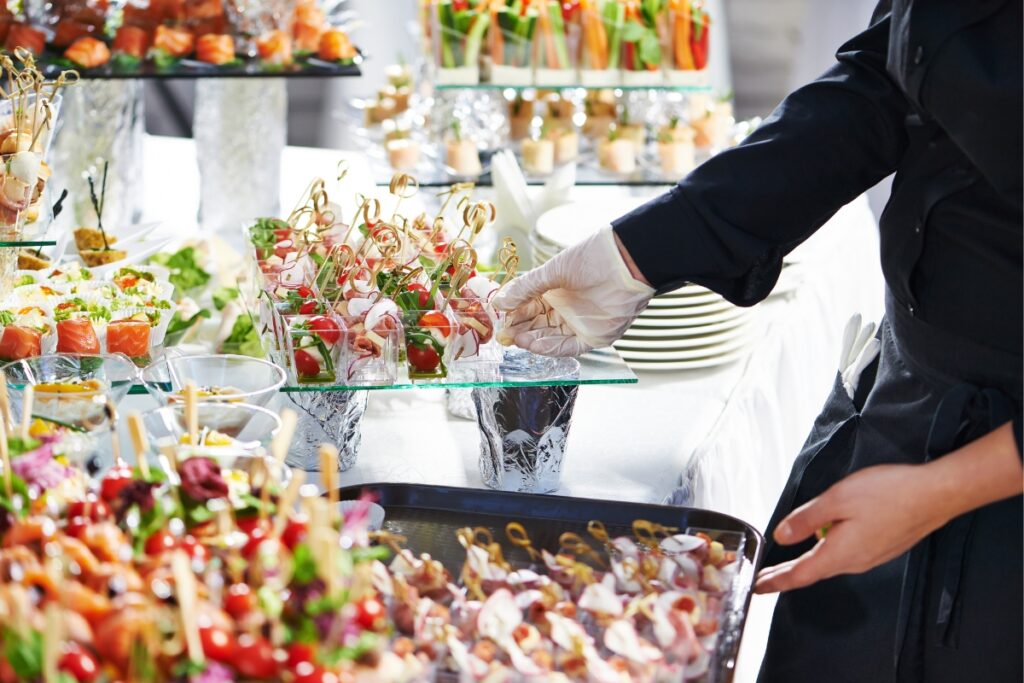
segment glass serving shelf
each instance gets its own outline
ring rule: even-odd
[[[602,85],[580,84],[558,85],[538,85],[534,84],[520,85],[505,85],[497,83],[481,83],[469,85],[434,83],[434,89],[441,91],[487,91],[498,90],[531,91],[542,90],[546,91],[559,90],[611,90],[627,92],[632,91],[656,91],[690,93],[707,93],[712,91],[711,84],[679,85],[663,84],[641,85],[606,84]]]
[[[86,69],[75,66],[60,55],[48,49],[39,57],[38,64],[44,76],[54,78],[62,71],[73,69],[79,72],[81,78],[109,80],[124,79],[196,79],[219,78],[318,78],[357,77],[362,75],[360,67],[362,56],[358,56],[353,64],[343,64],[324,61],[313,56],[298,57],[292,65],[286,66],[267,65],[254,58],[239,59],[232,63],[221,65],[208,64],[194,59],[181,59],[167,65],[159,65],[151,61],[143,61],[129,65],[112,63],[98,67]]]
[[[506,350],[502,363],[471,363],[451,368],[447,377],[440,379],[413,379],[409,377],[403,363],[395,383],[383,384],[360,383],[314,384],[297,384],[292,377],[279,390],[284,393],[321,393],[372,390],[448,389],[459,388],[491,388],[592,385],[637,384],[638,378],[617,352],[611,347],[596,350],[578,359],[541,357],[518,349]],[[135,395],[147,393],[143,385],[134,385],[128,393]]]
[[[0,230],[0,248],[33,248],[53,246],[57,245],[56,230],[52,228],[52,223],[42,221],[38,224],[34,224],[26,227],[18,233],[8,232]]]

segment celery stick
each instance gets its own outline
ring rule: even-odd
[[[490,19],[489,13],[481,12],[474,23],[466,40],[465,59],[464,66],[475,66],[477,62],[483,38],[486,32]]]
[[[447,68],[455,68],[456,64],[452,43],[455,38],[455,19],[451,1],[445,0],[438,4],[438,15],[440,27],[441,57],[442,67]]]
[[[622,4],[614,0],[610,0],[605,6],[604,19],[607,26],[608,34],[608,69],[618,69],[620,59],[622,30],[624,19],[624,8]]]
[[[565,69],[569,67],[569,57],[566,43],[565,30],[560,2],[549,2],[547,6],[559,67]]]

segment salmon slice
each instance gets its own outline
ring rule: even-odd
[[[292,61],[292,41],[288,34],[280,30],[275,30],[267,33],[257,40],[257,48],[261,59],[270,64],[279,65],[290,65]]]
[[[193,51],[195,41],[194,36],[190,32],[173,28],[166,26],[158,26],[154,38],[154,47],[162,50],[174,57],[185,57]]]
[[[110,51],[106,44],[101,41],[91,37],[82,37],[75,41],[64,53],[65,57],[83,68],[93,68],[107,64],[110,60]]]
[[[55,28],[55,33],[51,42],[53,46],[60,48],[67,48],[80,38],[91,35],[94,30],[92,26],[80,22],[66,20],[58,23]]]
[[[30,328],[15,325],[11,325],[4,328],[3,333],[0,337],[0,360],[7,361],[14,361],[41,355],[41,346],[42,336],[40,332]]]
[[[57,351],[63,353],[77,353],[98,354],[100,350],[100,344],[94,328],[90,320],[83,318],[63,320],[57,323]]]
[[[131,358],[145,357],[149,354],[150,332],[150,326],[148,322],[129,319],[125,319],[111,322],[107,329],[107,353],[122,353]]]
[[[15,23],[11,25],[5,44],[5,49],[12,53],[18,46],[25,49],[36,55],[41,54],[45,47],[46,36],[44,32],[40,30],[23,23]]]
[[[235,60],[235,55],[233,38],[229,35],[221,34],[205,34],[198,39],[196,45],[196,57],[201,61],[218,65],[222,65]]]
[[[143,28],[138,26],[128,26],[126,25],[119,28],[115,36],[113,43],[113,52],[129,55],[138,59],[144,58],[150,46],[151,40],[151,36],[150,32]]]
[[[354,59],[356,55],[356,51],[349,38],[345,32],[339,29],[331,29],[323,33],[320,39],[318,49],[318,56],[325,61],[345,61]]]

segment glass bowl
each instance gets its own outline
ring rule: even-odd
[[[34,386],[34,400],[32,410],[34,416],[80,431],[95,431],[108,425],[108,404],[116,408],[137,379],[137,369],[130,359],[122,354],[62,354],[40,356],[9,363],[0,367],[0,371],[7,386],[14,420],[21,420],[25,386]]]
[[[283,369],[271,362],[246,356],[222,354],[218,355],[167,356],[154,362],[141,371],[141,379],[148,392],[161,406],[181,401],[186,384],[191,380],[199,388],[199,402],[245,403],[261,407],[265,406],[285,382],[285,373]]]
[[[250,404],[208,402],[197,405],[198,430],[215,431],[230,438],[230,442],[220,446],[250,451],[268,446],[271,440],[281,427],[281,420],[276,414],[264,408]],[[168,444],[179,445],[188,431],[184,405],[176,403],[148,411],[142,415],[143,424],[150,440],[156,446]]]

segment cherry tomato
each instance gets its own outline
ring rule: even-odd
[[[161,529],[155,532],[147,538],[144,548],[147,555],[156,556],[168,551],[173,550],[177,545],[177,540],[169,531]]]
[[[97,660],[89,653],[76,644],[72,643],[58,661],[58,670],[71,674],[78,683],[90,683],[98,678],[99,668]]]
[[[260,519],[258,515],[251,515],[253,516],[236,518],[236,524],[241,531],[247,534],[251,534],[252,530],[256,528],[260,525]]]
[[[434,245],[434,252],[438,254],[442,254],[447,251],[448,247],[447,243],[442,242]]]
[[[233,662],[234,667],[242,677],[261,679],[277,679],[279,670],[279,665],[276,659],[273,646],[267,639],[249,634],[243,634],[238,637]]]
[[[436,351],[432,346],[420,346],[410,342],[407,346],[407,357],[410,364],[416,369],[421,372],[432,372],[437,369],[440,363],[440,357]]]
[[[276,229],[272,232],[279,241],[290,238],[291,234],[291,229],[282,228],[280,229]]]
[[[233,635],[225,629],[213,626],[199,627],[200,640],[204,654],[211,659],[226,664],[231,664],[235,655],[236,645]]]
[[[356,607],[355,622],[365,630],[378,631],[382,629],[386,624],[385,616],[386,612],[384,605],[378,598],[366,598],[356,603]]]
[[[303,663],[311,664],[315,662],[315,656],[316,650],[314,644],[297,642],[290,644],[287,648],[287,667],[294,672],[299,665]]]
[[[428,305],[430,300],[429,292],[425,286],[421,284],[415,283],[407,286],[408,291],[416,292],[418,296],[418,304],[421,309],[425,309]]]
[[[562,8],[563,20],[568,23],[572,21],[574,16],[578,12],[580,5],[580,0],[565,0],[562,4]]]
[[[188,556],[192,559],[206,561],[209,557],[209,552],[205,546],[192,535],[187,535],[177,543],[177,547],[185,551]]]
[[[98,521],[108,518],[111,513],[109,505],[102,500],[98,499],[94,496],[90,494],[85,501],[76,501],[69,504],[67,512],[67,517],[72,519],[80,517],[93,521]]]
[[[320,316],[309,320],[310,329],[316,333],[327,345],[333,345],[337,342],[341,335],[341,331],[339,326],[336,321],[328,317]]]
[[[88,528],[93,522],[87,518],[79,516],[68,519],[64,532],[67,535],[81,540]]]
[[[294,518],[289,521],[282,533],[281,540],[283,544],[291,550],[294,550],[295,546],[304,541],[307,534],[307,524],[306,520],[303,516],[302,518]]]
[[[298,287],[297,292],[302,299],[308,299],[313,297],[313,291],[308,286],[302,285]]]
[[[102,499],[108,503],[113,502],[118,496],[121,490],[133,480],[133,473],[130,467],[123,463],[112,468],[102,480],[100,494]]]
[[[249,558],[253,556],[260,544],[267,540],[268,532],[263,526],[256,526],[249,534],[248,540],[242,549],[242,553],[245,558]]]
[[[274,245],[274,253],[278,258],[285,259],[288,254],[295,251],[294,242],[290,239],[284,239]]]
[[[436,311],[432,311],[422,315],[418,323],[420,327],[437,329],[446,337],[451,334],[451,321],[442,313]]]
[[[309,662],[300,662],[294,672],[294,683],[341,683],[338,675],[328,671]]]
[[[321,369],[318,359],[311,354],[301,349],[295,351],[294,355],[296,371],[301,377],[315,377],[320,373]]]
[[[299,307],[299,314],[311,314],[315,312],[317,308],[317,302],[314,300],[309,300],[302,303]]]
[[[255,597],[250,587],[244,583],[237,583],[231,585],[228,589],[224,601],[224,608],[227,613],[236,620],[247,614],[253,610],[256,604]]]

